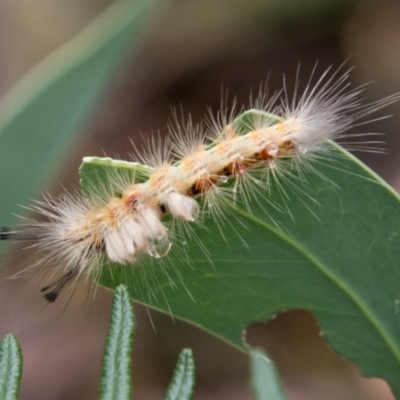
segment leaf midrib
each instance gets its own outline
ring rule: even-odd
[[[358,296],[355,293],[348,285],[341,280],[304,246],[299,244],[298,242],[292,239],[281,231],[275,228],[263,220],[252,215],[239,208],[232,207],[235,211],[235,212],[256,223],[260,226],[268,230],[286,242],[300,253],[319,269],[324,274],[340,288],[356,305],[379,334],[392,353],[400,366],[400,350],[391,336],[384,330],[376,317],[368,308],[364,301]]]

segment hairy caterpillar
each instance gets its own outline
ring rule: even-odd
[[[21,228],[16,230],[1,228],[0,238],[33,242],[30,246],[41,254],[38,266],[60,266],[64,272],[61,277],[41,289],[47,302],[54,302],[65,286],[75,278],[93,276],[106,261],[124,265],[140,265],[143,258],[159,259],[167,255],[172,245],[172,237],[180,232],[180,227],[198,221],[203,212],[197,199],[202,198],[202,205],[217,219],[224,211],[224,205],[239,198],[251,210],[248,199],[264,189],[267,197],[269,185],[279,185],[279,179],[301,180],[304,169],[309,169],[318,174],[318,170],[313,164],[314,160],[330,156],[325,150],[326,141],[355,136],[347,133],[353,126],[366,122],[363,118],[400,99],[398,94],[370,104],[362,104],[358,96],[363,89],[349,89],[348,73],[341,74],[340,69],[330,75],[328,70],[312,86],[310,82],[304,92],[300,94],[296,87],[294,96],[290,99],[285,88],[268,99],[263,90],[251,103],[251,109],[228,112],[221,111],[217,118],[209,118],[205,124],[193,125],[191,120],[171,126],[169,138],[166,143],[151,139],[149,154],[139,157],[141,167],[128,177],[109,176],[106,182],[93,189],[93,194],[89,199],[79,193],[65,194],[56,199],[47,198],[30,208],[43,216],[45,221],[23,220]],[[360,149],[376,151],[376,141],[362,142]],[[167,215],[173,221],[165,222]],[[179,223],[176,234],[173,228]],[[358,144],[346,143],[356,148]],[[266,207],[271,206],[266,198]]]

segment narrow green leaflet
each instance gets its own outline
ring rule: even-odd
[[[178,359],[177,364],[171,381],[167,389],[166,394],[164,398],[166,400],[188,400],[192,399],[194,391],[195,379],[195,366],[193,357],[191,349],[183,349]]]
[[[105,347],[102,366],[102,377],[100,387],[100,400],[128,400],[132,398],[131,375],[131,358],[133,337],[136,325],[135,322],[133,309],[129,295],[125,286],[119,285],[115,291],[111,315],[111,321]]]
[[[3,99],[0,109],[0,190],[2,194],[2,203],[0,219],[2,225],[11,224],[15,218],[12,214],[20,214],[21,210],[18,204],[26,204],[34,195],[39,185],[45,181],[64,152],[66,143],[78,130],[95,105],[99,97],[129,48],[129,56],[133,54],[133,45],[148,20],[148,14],[155,0],[117,0],[86,29],[75,38],[46,59],[30,72],[10,94]]]
[[[250,350],[251,372],[251,385],[255,400],[287,400],[281,388],[280,380],[272,363],[267,357],[262,350],[258,349]]]
[[[396,395],[400,397],[400,205],[398,195],[363,164],[336,145],[330,143],[332,158],[314,162],[313,166],[319,173],[305,172],[302,181],[292,179],[289,174],[276,185],[273,181],[269,189],[261,187],[251,200],[251,213],[238,206],[222,220],[204,219],[204,229],[196,229],[196,237],[176,238],[171,251],[164,259],[132,268],[128,285],[132,297],[155,308],[190,322],[222,338],[239,348],[244,349],[241,338],[243,329],[252,321],[266,321],[278,312],[295,308],[308,309],[318,318],[324,336],[334,350],[357,363],[366,377],[375,376],[387,379]],[[127,275],[126,267],[121,269],[104,267],[100,283],[114,289]],[[96,176],[98,160],[86,160],[81,171],[85,192],[90,191],[90,177]],[[271,206],[278,203],[283,210]]]
[[[0,400],[16,400],[19,394],[22,371],[22,357],[20,345],[15,336],[11,334],[7,334],[0,343]]]

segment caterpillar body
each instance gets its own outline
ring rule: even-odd
[[[329,69],[320,77],[315,85],[309,84],[301,95],[297,90],[290,100],[285,89],[268,99],[263,90],[251,103],[251,109],[220,113],[216,118],[208,118],[206,124],[195,125],[189,120],[170,127],[171,134],[166,143],[152,139],[149,154],[138,158],[143,167],[128,178],[116,175],[108,177],[108,181],[93,190],[94,194],[90,199],[78,193],[61,195],[58,199],[47,198],[30,208],[44,216],[45,220],[24,220],[20,229],[1,228],[0,239],[32,241],[32,247],[44,254],[37,265],[62,266],[63,276],[41,289],[47,302],[54,302],[64,287],[73,280],[82,276],[89,277],[108,261],[122,265],[139,265],[144,257],[156,259],[166,256],[172,247],[173,228],[164,220],[168,214],[173,221],[188,224],[198,221],[203,212],[197,199],[203,198],[202,205],[216,217],[223,213],[224,204],[240,198],[248,205],[247,198],[260,190],[260,178],[267,194],[268,185],[279,184],[280,177],[286,174],[291,180],[301,179],[305,168],[318,172],[312,161],[326,157],[325,146],[330,139],[339,140],[353,135],[346,133],[354,126],[365,122],[364,118],[378,110],[400,99],[399,94],[365,105],[359,100],[360,88],[349,90],[348,72],[341,74],[340,69],[329,75]],[[375,151],[376,141],[361,143],[360,148]],[[228,181],[233,181],[229,187],[224,188]]]

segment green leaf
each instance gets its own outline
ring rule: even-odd
[[[15,336],[11,334],[7,334],[0,343],[0,400],[16,400],[19,394],[22,371],[22,363],[23,363],[20,345]]]
[[[79,169],[81,186],[85,195],[89,197],[94,192],[96,192],[96,188],[101,187],[110,179],[115,176],[123,176],[128,177],[133,180],[148,173],[151,169],[138,163],[122,161],[120,160],[114,160],[110,158],[90,157],[84,157],[83,162]],[[94,164],[96,168],[92,168]]]
[[[188,400],[192,399],[194,390],[195,380],[195,366],[193,357],[191,349],[183,349],[178,359],[177,365],[174,372],[172,379],[167,389],[166,394],[164,398],[166,400]]]
[[[286,400],[286,398],[282,391],[280,380],[272,363],[267,357],[263,351],[259,349],[250,350],[251,362],[251,385],[256,400]]]
[[[39,185],[43,183],[59,162],[66,145],[77,132],[90,113],[129,48],[129,55],[133,52],[132,46],[139,35],[140,30],[148,20],[147,15],[154,0],[118,0],[113,4],[79,35],[46,59],[30,72],[10,94],[3,99],[0,109],[0,189],[2,196],[2,204],[0,218],[1,224],[11,224],[20,210],[17,204],[26,204],[35,194]]]
[[[131,375],[131,358],[133,337],[136,326],[135,322],[133,309],[129,295],[125,286],[119,285],[115,291],[111,314],[111,321],[105,347],[102,365],[102,377],[100,387],[100,400],[128,400],[132,398]]]
[[[313,166],[318,173],[311,170],[305,171],[301,179],[294,180],[290,175],[283,176],[278,185],[272,180],[269,190],[254,191],[251,203],[252,213],[234,207],[224,220],[216,221],[208,217],[204,221],[205,229],[196,229],[196,238],[176,239],[172,249],[182,248],[181,252],[173,251],[165,258],[132,269],[127,284],[133,298],[201,327],[243,350],[242,331],[252,321],[265,321],[281,311],[297,308],[307,309],[317,317],[324,336],[333,349],[357,363],[366,377],[375,376],[387,379],[396,395],[400,397],[400,292],[398,286],[400,279],[400,205],[398,194],[357,159],[335,144],[329,143],[330,158],[315,160]],[[126,268],[104,267],[100,282],[111,289],[125,280]],[[96,174],[97,162],[89,160],[81,172]],[[280,204],[287,212],[271,207],[271,202]],[[273,221],[279,223],[279,230]]]

